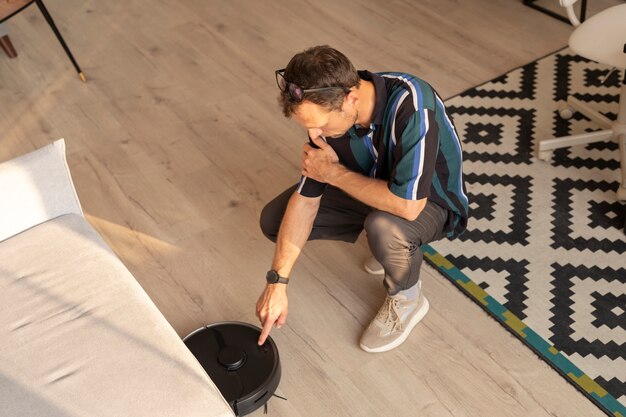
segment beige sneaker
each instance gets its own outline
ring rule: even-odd
[[[374,256],[370,256],[365,262],[364,264],[364,268],[369,274],[378,275],[384,274],[384,269],[382,265],[378,262]]]
[[[387,296],[386,300],[375,318],[364,332],[361,338],[360,347],[367,352],[382,352],[390,350],[402,344],[407,338],[414,327],[421,321],[428,311],[429,307],[429,303],[423,295],[421,291],[421,283],[418,297],[413,300],[407,300],[404,295]]]

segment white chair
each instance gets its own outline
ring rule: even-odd
[[[588,59],[611,66],[623,72],[624,76],[620,94],[618,115],[616,120],[612,121],[592,108],[587,104],[571,96],[567,100],[568,107],[560,110],[561,117],[568,118],[572,116],[574,110],[578,111],[599,125],[605,130],[564,137],[542,140],[538,143],[538,159],[550,160],[554,149],[578,145],[583,145],[595,142],[611,140],[616,141],[619,145],[619,149],[621,172],[621,185],[617,192],[617,199],[626,201],[626,4],[617,5],[604,10],[588,19],[581,24],[574,13],[573,5],[578,0],[560,0],[561,5],[566,8],[569,19],[576,28],[569,38],[569,46],[577,54]]]

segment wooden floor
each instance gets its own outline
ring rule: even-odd
[[[82,84],[35,6],[10,20],[10,35],[20,56],[13,60],[0,56],[0,161],[30,151],[62,136],[67,139],[69,163],[87,218],[107,240],[181,336],[209,322],[234,319],[255,323],[254,309],[274,247],[263,238],[257,219],[265,202],[298,179],[299,150],[306,136],[294,123],[282,117],[277,105],[273,70],[283,67],[291,56],[309,46],[327,43],[345,52],[359,69],[410,71],[430,81],[445,98],[565,46],[571,27],[511,0],[427,0],[351,1],[155,0],[109,1],[47,0],[47,5],[89,80]],[[402,347],[385,354],[368,354],[358,349],[358,338],[384,298],[381,281],[364,273],[360,265],[368,252],[363,238],[356,245],[322,242],[309,243],[297,265],[289,288],[290,312],[287,327],[272,333],[280,348],[284,373],[278,392],[290,400],[273,399],[269,405],[272,416],[521,416],[602,416],[601,411],[430,267],[423,268],[424,286],[432,306],[429,314]],[[592,10],[608,3],[591,1]]]

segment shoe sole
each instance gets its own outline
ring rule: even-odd
[[[429,303],[425,296],[424,301],[420,309],[410,321],[408,326],[403,335],[389,344],[375,348],[370,348],[361,344],[360,345],[361,349],[367,352],[372,353],[378,353],[388,351],[393,349],[397,347],[403,343],[407,339],[411,332],[414,327],[424,318],[427,313],[429,309]]]

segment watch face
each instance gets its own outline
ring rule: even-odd
[[[267,272],[266,279],[268,283],[277,283],[279,279],[279,276],[277,272],[273,270],[271,270]]]

